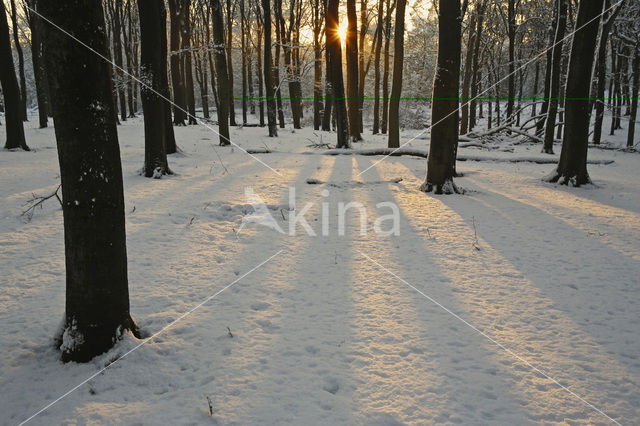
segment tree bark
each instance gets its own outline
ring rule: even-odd
[[[355,0],[346,0],[348,24],[345,48],[346,52],[347,72],[347,101],[349,129],[349,134],[352,141],[356,142],[361,140],[359,116],[358,81],[359,77],[358,68],[358,54],[357,31],[357,18]]]
[[[324,16],[323,10],[324,12],[323,2],[320,0],[313,0],[312,18],[313,30],[314,64],[314,101],[313,105],[314,111],[314,130],[320,130],[322,123],[322,119],[324,111],[322,96],[322,51],[321,40],[322,24]]]
[[[331,89],[337,124],[337,148],[350,148],[347,112],[345,97],[342,67],[342,52],[340,39],[338,33],[339,20],[338,9],[339,0],[328,0],[327,4],[326,19],[327,48],[329,55],[329,60]]]
[[[35,13],[29,11],[29,25],[31,33],[31,49],[37,100],[38,104],[39,122],[39,128],[46,128],[48,125],[48,89],[46,73],[42,56],[42,19]],[[37,11],[36,6],[37,2],[34,0],[28,0],[26,6]]]
[[[508,0],[508,24],[507,22],[508,29],[509,47],[508,52],[509,56],[508,73],[509,71],[508,82],[508,89],[507,112],[506,110],[507,119],[511,119],[514,111],[515,87],[515,54],[516,32],[517,28],[516,21],[516,0]]]
[[[171,78],[173,93],[173,103],[174,101],[173,111],[174,115],[173,124],[181,126],[186,125],[185,120],[187,118],[186,113],[187,107],[184,80],[182,70],[182,55],[179,51],[180,47],[181,28],[183,24],[183,0],[169,0],[170,24],[170,48],[171,52],[170,61]]]
[[[233,38],[233,13],[235,8],[232,8],[232,0],[226,0],[225,5],[226,3],[227,39],[227,50],[226,48],[227,62],[228,88],[229,93],[228,97],[229,107],[229,124],[232,126],[236,126],[235,111],[234,88],[234,79],[232,51],[233,45],[232,46]]]
[[[331,71],[328,44],[329,36],[325,25],[325,102],[322,121],[322,131],[331,131],[331,119],[334,102],[334,96],[331,87]],[[326,20],[326,8],[325,10],[325,22]]]
[[[22,104],[11,49],[8,24],[4,3],[0,0],[0,81],[3,93],[5,112],[5,124],[6,138],[5,149],[10,149],[21,148],[26,151],[30,150],[25,141]]]
[[[469,128],[469,107],[470,101],[469,97],[470,93],[470,86],[473,72],[472,67],[473,56],[475,44],[476,33],[476,24],[477,14],[473,13],[470,20],[469,27],[469,31],[464,70],[462,89],[462,99],[461,97],[462,106],[460,124],[460,134],[463,135],[467,133]]]
[[[558,8],[556,12],[558,16],[552,55],[551,80],[550,85],[548,109],[547,113],[545,135],[543,149],[543,153],[553,154],[553,146],[555,134],[556,119],[558,108],[560,92],[561,69],[563,50],[563,41],[565,34],[567,15],[568,0],[558,0]]]
[[[403,67],[404,51],[404,25],[406,0],[397,0],[397,5],[395,25],[394,44],[394,58],[391,97],[389,105],[389,131],[388,148],[398,148],[400,145],[399,107],[402,90]]]
[[[389,75],[390,47],[391,17],[396,4],[396,0],[390,5],[388,0],[387,1],[387,12],[385,22],[385,28],[384,65],[382,86],[383,96],[381,128],[381,133],[385,134],[387,133],[388,117],[388,112],[389,92],[388,85]]]
[[[245,5],[244,0],[239,0],[240,4],[241,33],[241,65],[242,69],[241,73],[242,77],[242,98],[241,102],[242,106],[242,115],[243,125],[247,125],[247,116],[248,110],[247,93],[248,89],[247,80],[247,46],[246,39],[247,29],[245,11]]]
[[[212,32],[215,49],[214,56],[215,69],[219,99],[217,111],[219,134],[219,145],[225,146],[230,144],[229,125],[229,110],[231,103],[229,99],[231,92],[229,85],[228,66],[226,62],[227,58],[225,51],[224,26],[223,21],[222,6],[219,0],[211,0],[212,26]]]
[[[167,51],[161,47],[166,45],[166,12],[164,0],[145,0],[138,2],[138,7],[140,19],[141,45],[141,80],[146,83],[141,88],[141,95],[144,118],[145,140],[145,157],[143,171],[144,176],[158,178],[171,172],[168,166],[166,148],[165,100],[160,95],[168,92],[167,59]],[[164,42],[160,39],[164,38]]]
[[[278,137],[277,128],[276,115],[277,103],[275,98],[273,69],[271,29],[272,25],[271,20],[271,15],[270,0],[262,0],[263,14],[264,38],[264,71],[265,89],[267,100],[267,118],[269,137]]]
[[[469,125],[468,130],[470,131],[474,129],[476,125],[476,105],[480,106],[480,118],[482,118],[482,101],[476,103],[476,98],[479,92],[480,76],[480,69],[479,65],[480,57],[480,50],[484,25],[484,21],[488,0],[484,0],[481,4],[478,5],[478,11],[477,26],[474,49],[473,56],[472,70],[471,97],[469,119]]]
[[[448,194],[460,192],[453,180],[455,169],[455,150],[458,140],[458,105],[461,46],[461,21],[460,0],[439,0],[439,37],[437,67],[434,82],[431,121],[432,119],[431,136],[426,179],[420,190],[426,192],[433,192],[437,194]]]
[[[620,9],[619,7],[616,11],[605,14],[605,20],[602,26],[601,37],[599,43],[597,70],[598,77],[597,90],[595,109],[595,118],[593,140],[593,144],[601,144],[602,130],[605,108],[605,93],[607,66],[606,67],[607,50],[609,35],[617,14]],[[610,0],[606,0],[604,8],[609,9],[610,4]]]
[[[631,147],[634,146],[635,131],[638,107],[638,100],[640,88],[640,42],[638,42],[635,47],[635,52],[633,62],[632,92],[632,96],[630,108],[629,125],[627,141],[627,147]]]
[[[27,110],[27,104],[26,83],[25,72],[24,55],[19,38],[17,18],[17,12],[15,4],[15,0],[10,0],[12,19],[12,26],[14,41],[18,58],[18,68],[20,80],[21,111],[23,121],[28,121]]]
[[[62,185],[65,244],[66,286],[65,320],[59,341],[63,361],[85,362],[110,349],[127,329],[140,338],[138,328],[130,316],[129,305],[123,184],[109,65],[103,59],[86,49],[79,49],[76,41],[59,31],[50,30],[45,40],[45,57],[49,76]],[[41,2],[43,15],[77,37],[101,55],[106,56],[108,49],[102,5],[99,0],[71,0],[63,2]]]
[[[576,28],[581,28],[579,37],[574,37],[572,46],[566,87],[565,118],[566,122],[561,155],[557,170],[547,179],[551,182],[557,182],[579,186],[591,182],[587,169],[588,140],[590,115],[589,104],[592,70],[598,33],[599,23],[597,17],[602,12],[604,0],[580,0],[576,24]]]
[[[549,31],[549,39],[546,54],[546,61],[544,85],[543,103],[542,104],[540,113],[541,117],[538,121],[536,127],[536,135],[540,135],[544,133],[549,103],[551,84],[554,43],[555,43],[556,32],[558,25],[558,13],[560,2],[562,0],[554,0],[554,12],[552,22]]]
[[[384,0],[379,0],[378,7],[377,23],[375,37],[376,40],[374,64],[374,106],[373,127],[372,132],[374,135],[379,133],[380,129],[380,82],[381,78],[380,71],[380,62],[382,46],[382,41],[384,21]]]
[[[181,49],[184,53],[181,57],[184,82],[185,96],[186,105],[188,112],[188,124],[193,125],[197,124],[195,108],[195,98],[193,76],[191,46],[191,29],[190,6],[190,0],[183,0],[185,1],[183,9],[183,24],[181,27]]]

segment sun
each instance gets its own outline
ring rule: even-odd
[[[346,21],[343,21],[339,23],[338,31],[338,35],[342,43],[346,42],[348,25]]]

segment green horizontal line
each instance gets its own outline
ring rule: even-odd
[[[489,98],[451,98],[413,97],[387,98],[350,98],[346,97],[342,98],[330,98],[322,97],[318,99],[327,100],[380,100],[449,100],[470,101],[474,100],[481,101],[494,101],[498,100],[503,101],[507,101],[511,98]],[[547,100],[568,101],[607,101],[628,100],[632,101],[636,98],[513,98],[514,101],[543,101]],[[312,97],[291,98],[293,97],[268,98],[266,97],[256,97],[242,98],[234,97],[233,100],[254,100],[258,101],[263,100],[316,100]]]

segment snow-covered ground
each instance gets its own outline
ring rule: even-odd
[[[265,128],[232,128],[232,138],[239,146],[274,151],[255,155],[279,173],[274,173],[238,148],[219,148],[217,136],[201,125],[175,129],[182,152],[169,158],[176,175],[158,180],[138,176],[144,156],[142,119],[129,120],[119,127],[125,185],[131,312],[148,337],[191,310],[199,308],[119,360],[141,342],[129,336],[89,364],[62,364],[51,340],[63,316],[65,283],[62,214],[56,199],[48,200],[29,222],[19,215],[32,194],[43,195],[55,189],[59,181],[53,128],[37,130],[35,116],[27,125],[27,140],[33,152],[0,152],[0,285],[0,424],[18,424],[69,391],[74,390],[31,420],[29,424],[356,424],[445,423],[488,424],[640,422],[640,154],[590,149],[590,159],[614,160],[614,164],[589,166],[595,186],[576,189],[542,183],[541,178],[553,170],[550,164],[459,161],[464,196],[432,196],[416,190],[424,177],[425,159],[405,157],[328,156],[310,143],[334,143],[333,133],[281,130],[279,139],[267,138]],[[294,187],[297,208],[313,202],[305,216],[317,236],[311,236],[299,225],[295,237],[252,222],[241,227],[242,219],[253,211],[244,195],[247,186],[263,199],[280,227],[288,232],[290,187]],[[500,158],[547,158],[536,145],[505,143],[492,150],[460,148],[460,155]],[[391,211],[376,204],[391,201],[399,207],[399,235],[381,236],[373,231],[375,220]],[[363,233],[357,208],[347,211],[344,236],[338,232],[339,202],[361,202],[368,215]],[[366,134],[360,148],[384,147],[386,138]],[[416,139],[409,147],[427,150],[428,140]],[[405,131],[405,141],[417,132]]]

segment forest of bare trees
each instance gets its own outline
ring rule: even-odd
[[[590,144],[600,145],[607,135],[625,134],[628,148],[638,144],[635,132],[640,84],[640,2],[629,0],[408,0],[311,0],[102,0],[84,1],[0,0],[0,71],[7,150],[29,150],[23,123],[36,107],[41,129],[54,120],[61,170],[67,252],[67,331],[97,336],[80,348],[68,348],[64,359],[86,360],[110,346],[114,328],[138,330],[128,311],[121,172],[116,125],[143,114],[145,145],[143,176],[156,178],[172,173],[166,156],[180,150],[173,127],[209,124],[218,132],[220,146],[231,145],[230,127],[265,126],[264,133],[275,138],[283,128],[311,128],[335,133],[324,140],[335,140],[335,148],[352,148],[373,135],[386,134],[391,154],[405,144],[402,131],[429,132],[431,141],[423,192],[456,193],[456,157],[460,136],[476,141],[499,133],[525,136],[546,154],[554,154],[554,143],[563,142],[557,169],[547,180],[579,186],[590,182],[586,160]],[[99,278],[82,276],[90,265],[105,257],[113,261]],[[89,183],[78,181],[77,174],[95,173]],[[89,189],[106,195],[102,201],[87,195]],[[611,117],[611,127],[604,129],[604,116]]]

